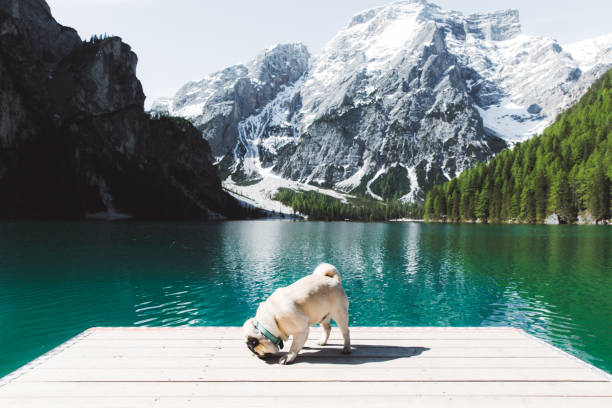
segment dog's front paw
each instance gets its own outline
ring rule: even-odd
[[[344,347],[342,350],[342,354],[351,354],[351,350],[350,347]]]
[[[290,364],[295,360],[295,356],[292,355],[292,353],[288,353],[288,354],[281,356],[279,360],[279,364],[284,365]]]

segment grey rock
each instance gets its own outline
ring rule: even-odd
[[[582,75],[582,70],[581,72],[580,68],[575,68],[575,69],[571,71],[568,75],[567,81],[573,82],[574,81],[578,81]]]
[[[527,109],[528,113],[535,115],[539,114],[542,110],[542,109],[539,105],[535,104],[531,104]]]
[[[597,224],[597,220],[588,212],[584,212],[586,213],[579,214],[577,218],[577,224],[584,225],[593,225]]]
[[[558,225],[561,223],[560,220],[559,216],[556,214],[552,214],[548,216],[545,221],[545,224],[550,225]]]

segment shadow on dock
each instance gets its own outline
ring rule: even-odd
[[[327,344],[329,345],[318,347],[304,347],[293,364],[293,365],[306,364],[342,364],[357,365],[372,362],[381,362],[418,356],[431,349],[426,347],[412,347],[381,345],[355,345],[351,347],[352,353],[348,355],[341,353],[342,344]],[[280,356],[287,354],[284,352],[264,361],[269,364],[276,364]]]

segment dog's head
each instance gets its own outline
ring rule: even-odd
[[[251,318],[246,321],[243,326],[243,334],[244,334],[247,347],[256,355],[260,358],[266,358],[280,351],[279,347],[273,343],[255,327],[255,319]]]

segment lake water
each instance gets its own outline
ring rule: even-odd
[[[612,371],[612,228],[591,226],[430,225],[414,223],[345,223],[264,221],[206,223],[74,223],[0,222],[0,377],[91,326],[118,326],[241,325],[273,290],[308,274],[321,261],[337,265],[350,301],[350,324],[364,326],[515,326],[525,330],[605,370]]]

